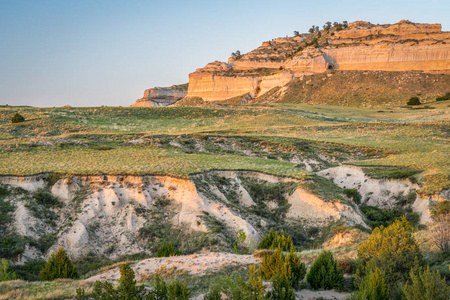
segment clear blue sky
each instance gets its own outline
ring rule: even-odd
[[[291,35],[294,30],[305,32],[313,25],[323,26],[324,22],[365,20],[376,24],[395,23],[402,19],[423,23],[441,23],[444,31],[450,31],[450,0],[379,0],[375,1],[325,0],[231,1],[178,1],[52,0],[0,0],[0,104],[43,106],[96,106],[100,105],[127,106],[142,96],[144,90],[151,87],[187,83],[188,74],[214,60],[226,61],[231,52],[238,50],[245,53],[259,46],[263,41],[282,36]]]

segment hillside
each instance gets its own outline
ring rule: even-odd
[[[449,198],[448,125],[449,101],[433,101],[423,106],[402,106],[383,109],[280,103],[273,104],[255,103],[250,106],[229,105],[205,107],[131,107],[55,108],[1,107],[0,132],[0,175],[0,220],[2,224],[0,254],[11,262],[14,270],[24,279],[37,281],[39,272],[44,260],[60,246],[64,246],[82,275],[82,280],[46,283],[18,281],[0,284],[0,290],[6,298],[29,299],[52,298],[55,293],[71,297],[79,286],[91,289],[95,279],[116,281],[118,274],[116,262],[131,261],[139,282],[153,285],[155,274],[165,274],[166,278],[185,278],[197,294],[203,293],[216,277],[227,276],[234,272],[245,277],[249,264],[258,263],[257,257],[235,257],[227,253],[235,251],[233,245],[240,230],[246,234],[246,244],[251,250],[272,229],[287,232],[293,239],[302,261],[310,265],[320,252],[317,247],[331,250],[341,260],[355,258],[357,249],[373,227],[388,224],[404,215],[414,224],[422,229],[418,234],[429,236],[426,224],[431,224],[430,209]],[[158,248],[170,242],[185,256],[167,261],[167,269],[155,255]],[[22,114],[26,122],[12,124],[10,120],[16,111]],[[205,267],[196,258],[202,254],[211,262]],[[311,299],[320,295],[312,291],[298,292],[298,296],[309,294]],[[435,249],[424,244],[425,253],[434,257]],[[344,298],[348,293],[329,295]]]
[[[432,99],[449,91],[450,81],[450,33],[441,31],[441,24],[419,24],[403,20],[396,24],[374,25],[368,22],[359,21],[348,24],[332,23],[324,25],[322,31],[317,27],[311,29],[309,33],[299,34],[293,37],[278,38],[265,42],[259,47],[245,54],[236,53],[225,62],[212,62],[190,74],[186,100],[180,103],[192,103],[192,99],[202,99],[201,103],[220,102],[242,104],[248,103],[260,98],[272,102],[332,104],[358,106],[375,106],[379,107],[403,103],[412,96],[424,95],[426,99]],[[322,74],[331,70],[338,70],[330,80],[322,82],[313,79],[322,77],[313,74]],[[273,93],[274,89],[281,89],[282,93]],[[140,105],[141,99],[133,105]],[[361,86],[352,86],[356,82]],[[266,96],[270,90],[271,97]]]

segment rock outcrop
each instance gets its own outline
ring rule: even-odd
[[[227,63],[215,61],[189,75],[189,83],[188,96],[201,98],[205,101],[219,101],[237,97],[247,97],[244,102],[249,102],[248,98],[257,98],[273,88],[283,86],[294,78],[324,72],[331,69],[346,70],[412,71],[431,71],[450,72],[450,32],[441,32],[441,24],[418,24],[403,20],[396,24],[390,25],[374,25],[370,23],[361,21],[354,22],[343,28],[341,25],[310,34],[303,34],[295,37],[279,38],[263,43],[260,47],[241,56],[232,56]]]
[[[263,71],[256,70],[253,72],[234,72],[230,67],[228,73],[219,73],[212,71],[200,69],[196,72],[189,75],[189,84],[188,95],[191,97],[199,97],[207,101],[213,101],[227,99],[235,97],[248,95],[253,99],[266,92],[276,86],[283,86],[294,78],[293,72],[287,71],[275,71],[271,70],[272,75],[264,75]]]
[[[175,85],[168,87],[157,87],[149,89],[144,92],[144,97],[140,99],[136,100],[136,102],[130,106],[133,107],[140,107],[163,106],[167,106],[172,104],[183,98],[187,95],[188,84],[184,84],[180,85]]]

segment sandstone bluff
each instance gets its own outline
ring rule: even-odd
[[[131,106],[162,106],[171,105],[179,101],[177,105],[189,105],[216,102],[238,104],[244,104],[258,99],[277,88],[284,88],[276,94],[277,98],[283,97],[290,84],[296,80],[308,83],[315,74],[337,74],[331,80],[336,81],[335,85],[342,84],[337,77],[343,77],[352,80],[346,73],[350,71],[357,72],[359,76],[370,81],[381,77],[390,82],[391,72],[402,72],[397,76],[403,85],[401,88],[386,86],[381,90],[371,91],[378,97],[380,91],[387,95],[386,101],[392,104],[399,104],[399,99],[414,96],[416,92],[414,88],[418,84],[426,87],[424,96],[431,98],[448,91],[450,84],[450,32],[442,32],[440,24],[421,24],[403,20],[395,24],[377,25],[362,21],[357,21],[345,26],[335,26],[307,34],[301,34],[294,37],[277,38],[263,43],[260,47],[243,55],[229,57],[228,63],[215,61],[189,74],[189,84],[162,88],[155,88],[146,90],[143,98]],[[340,90],[335,94],[327,95],[332,98],[353,97]],[[296,97],[296,102],[311,102],[311,97]],[[355,98],[361,99],[370,98],[370,93],[364,93]],[[265,101],[277,101],[272,98],[266,96]],[[369,103],[360,106],[376,106]],[[315,85],[316,90],[322,85]]]

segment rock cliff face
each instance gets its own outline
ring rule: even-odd
[[[254,98],[276,86],[283,86],[294,78],[292,72],[288,71],[277,71],[276,69],[262,70],[257,69],[243,72],[235,71],[228,63],[224,68],[219,71],[211,71],[210,64],[204,69],[199,69],[195,72],[189,75],[189,83],[188,96],[193,97],[199,97],[207,101],[221,100],[241,96],[248,95]],[[214,63],[219,65],[219,62]]]
[[[390,25],[374,25],[367,22],[359,21],[349,24],[347,28],[340,26],[335,26],[315,33],[286,38],[280,38],[264,43],[258,48],[241,56],[229,58],[228,63],[214,62],[189,75],[189,85],[188,96],[199,97],[206,101],[218,101],[240,96],[253,99],[259,97],[272,88],[283,86],[296,77],[318,73],[322,73],[329,69],[348,70],[409,71],[413,70],[450,72],[450,32],[441,32],[441,24],[418,24],[403,20],[396,24]]]
[[[163,106],[167,106],[172,104],[185,97],[187,93],[188,84],[184,84],[180,85],[175,85],[168,87],[157,87],[149,89],[144,92],[144,97],[136,101],[131,107],[140,107]]]

